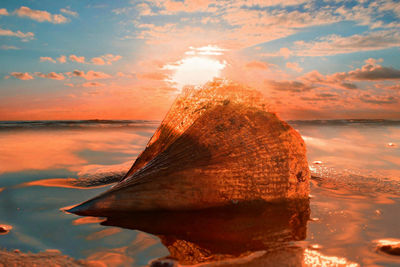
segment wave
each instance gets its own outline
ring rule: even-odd
[[[376,119],[336,119],[332,120],[289,120],[288,123],[292,125],[305,126],[309,125],[320,126],[355,126],[359,125],[372,126],[400,126],[400,120],[396,120]]]
[[[160,123],[159,121],[143,120],[100,120],[96,119],[94,120],[46,120],[24,121],[0,121],[0,130],[17,129],[31,129],[60,128],[114,128],[137,127],[156,127]]]
[[[114,128],[137,127],[157,127],[160,123],[160,121],[150,120],[110,120],[94,119],[92,120],[38,120],[16,121],[0,121],[0,130],[11,129],[32,129],[55,128]],[[309,125],[322,126],[345,126],[349,125],[384,126],[400,126],[400,120],[370,119],[341,119],[339,120],[289,120],[288,123],[294,126],[305,126]]]

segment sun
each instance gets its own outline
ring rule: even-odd
[[[223,49],[217,47],[211,46],[204,47],[196,48],[190,47],[190,52],[186,52],[186,57],[179,61],[173,64],[166,65],[164,68],[173,70],[174,71],[172,75],[168,81],[174,83],[180,91],[185,85],[199,86],[203,84],[216,78],[220,77],[222,71],[225,67],[227,63],[223,60],[219,60],[213,57],[222,55]]]

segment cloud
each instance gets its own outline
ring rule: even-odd
[[[297,72],[301,72],[303,71],[303,67],[302,69],[297,62],[287,62],[286,65],[286,67],[293,70]]]
[[[85,82],[87,83],[83,83],[82,86],[85,87],[96,87],[105,86],[105,84],[97,82]]]
[[[252,68],[261,69],[265,69],[265,70],[269,69],[269,67],[265,62],[257,61],[254,61],[250,62],[246,64],[246,68]]]
[[[259,55],[262,57],[284,57],[286,59],[290,57],[293,53],[291,50],[285,47],[281,48],[280,49],[278,52],[272,53],[263,53]]]
[[[389,104],[394,104],[398,103],[398,99],[396,97],[392,96],[373,96],[369,94],[365,94],[361,96],[360,99],[362,102],[374,104],[378,105]]]
[[[17,50],[21,49],[15,46],[3,45],[1,47],[0,45],[0,49],[3,50]]]
[[[208,6],[215,1],[206,0],[198,1],[199,0],[191,1],[182,1],[184,2],[169,0],[165,0],[167,1],[163,1],[162,5],[164,9],[162,12],[164,14],[172,14],[182,12],[199,12],[207,10]]]
[[[115,62],[123,58],[119,55],[107,54],[96,57],[95,57],[90,60],[90,62],[96,65],[110,65],[114,62]],[[82,63],[87,63],[85,57],[83,56],[79,56],[72,54],[70,55],[69,56],[69,60],[73,62]],[[40,57],[41,61],[46,61],[46,60],[51,62],[56,63],[56,60],[52,58],[50,57]],[[65,55],[61,55],[57,60],[60,63],[66,63],[67,59]]]
[[[5,16],[9,15],[8,11],[4,8],[0,8],[0,17],[1,15]]]
[[[119,77],[130,78],[134,78],[132,79],[136,78],[136,74],[134,73],[129,73],[117,72],[117,74],[115,74]]]
[[[306,42],[304,41],[298,41],[294,43],[296,48],[295,55],[302,56],[326,56],[364,51],[369,51],[385,49],[393,47],[400,47],[400,31],[396,30],[385,30],[381,31],[377,31],[364,34],[357,34],[345,37],[335,35],[331,35],[321,38],[317,41]]]
[[[85,57],[83,56],[77,56],[73,54],[69,56],[69,59],[74,62],[83,63],[85,63]]]
[[[400,92],[400,83],[396,84],[388,85],[376,85],[377,88],[379,88],[387,90],[399,90]]]
[[[236,4],[241,6],[245,5],[246,6],[255,7],[253,6],[262,7],[281,6],[290,6],[301,5],[307,2],[308,0],[261,0],[242,0],[240,1],[236,1]]]
[[[107,54],[97,57],[95,57],[91,59],[91,62],[96,65],[106,65],[104,64],[110,65],[114,62],[115,62],[121,59],[122,58],[120,55]]]
[[[189,51],[185,52],[186,55],[199,55],[214,56],[223,55],[223,52],[227,51],[227,49],[224,49],[217,46],[207,45],[208,46],[198,47],[197,48],[192,46],[189,47]]]
[[[297,81],[279,81],[269,80],[265,80],[265,83],[270,89],[278,91],[300,92],[308,91],[314,88],[312,85]]]
[[[155,15],[162,17],[163,24],[154,25],[147,22],[143,23],[137,22],[137,27],[136,38],[144,39],[149,43],[164,43],[172,42],[175,44],[185,42],[190,45],[205,45],[210,44],[209,40],[213,40],[212,44],[218,44],[223,48],[240,48],[249,47],[261,43],[285,37],[298,32],[303,28],[320,25],[330,24],[341,20],[340,16],[333,14],[335,10],[327,8],[300,10],[294,10],[290,8],[286,10],[278,7],[274,8],[263,8],[250,6],[244,1],[187,1],[183,2],[179,1],[153,1],[151,5],[158,6],[152,10],[158,12]],[[178,21],[170,16],[166,18],[165,14],[175,14],[181,12],[197,12],[198,15],[189,17],[183,17]],[[266,6],[259,1],[260,6]],[[277,0],[272,5],[279,4]]]
[[[43,62],[48,61],[54,63],[56,63],[56,60],[52,59],[54,58],[48,57],[40,57],[40,62]]]
[[[66,56],[65,55],[61,55],[58,59],[57,57],[57,61],[60,63],[66,63]]]
[[[138,11],[138,7],[142,5],[145,11],[139,11],[144,15],[158,16],[151,25],[147,19],[142,19],[139,14],[134,22],[137,30],[133,36],[127,34],[124,38],[133,38],[144,39],[149,43],[153,44],[170,42],[175,44],[185,42],[189,45],[207,45],[213,39],[213,44],[217,44],[224,48],[243,48],[286,37],[299,32],[303,29],[315,26],[334,24],[338,22],[349,21],[368,26],[368,30],[375,29],[387,29],[387,36],[396,31],[395,27],[400,27],[400,23],[393,21],[400,13],[398,5],[395,1],[349,1],[323,1],[289,0],[285,1],[277,0],[244,0],[234,1],[228,0],[224,1],[210,0],[201,1],[197,0],[154,0],[145,2],[133,7],[115,10],[118,13],[125,12],[129,9]],[[336,41],[340,44],[340,38],[349,38],[331,35],[338,40],[317,40],[311,43],[306,42],[311,46],[298,51],[299,57],[304,50],[311,49],[314,44],[318,46],[320,42],[331,42]],[[377,47],[387,47],[388,44],[371,44],[365,43],[366,47],[362,47],[362,51],[367,50],[373,50]],[[291,51],[287,50],[280,53],[267,53],[263,56],[283,56],[287,58],[291,55]],[[358,48],[343,48],[346,53],[356,52]],[[357,39],[355,35],[347,44],[351,45]],[[332,45],[328,52],[334,49],[336,45]],[[308,55],[314,55],[313,51],[308,51]],[[393,45],[399,41],[393,40]],[[320,54],[326,54],[324,49]]]
[[[25,72],[26,73],[18,72],[11,72],[10,75],[18,79],[23,80],[30,80],[34,79],[29,73]]]
[[[367,63],[360,68],[346,72],[340,72],[327,75],[322,75],[316,69],[298,78],[305,84],[309,84],[311,86],[322,85],[337,89],[354,90],[359,87],[353,81],[381,81],[400,80],[400,70],[390,67],[384,67],[376,63],[383,61],[380,59],[376,59],[370,58],[364,61]],[[364,96],[363,102],[367,103],[377,103],[380,101],[395,101],[390,99],[382,100],[381,98],[377,99],[368,98]],[[393,85],[375,85],[376,88],[389,89],[395,89],[400,87]]]
[[[0,36],[10,36],[17,37],[22,39],[22,41],[29,41],[33,39],[35,35],[31,32],[24,33],[20,31],[14,32],[10,30],[6,29],[4,29],[0,28]]]
[[[106,64],[103,58],[99,57],[94,57],[96,58],[92,58],[91,61],[93,64],[98,65],[102,65]]]
[[[111,77],[110,75],[103,72],[98,72],[91,70],[86,73],[83,71],[78,70],[74,70],[72,73],[68,73],[69,76],[81,77],[87,80],[102,79],[112,78]]]
[[[400,70],[396,69],[392,67],[385,67],[376,63],[379,61],[371,58],[366,60],[366,64],[361,67],[361,68],[347,72],[336,73],[329,76],[335,79],[344,80],[348,79],[349,80],[358,80],[362,81],[363,80],[367,81],[388,80],[396,80],[400,79]]]
[[[40,22],[49,22],[55,24],[60,24],[70,22],[67,18],[60,14],[52,14],[46,11],[38,10],[33,10],[28,7],[22,6],[20,8],[14,11],[14,14],[18,15],[20,17],[26,17],[34,20]]]
[[[336,9],[335,13],[336,13],[343,17],[344,20],[353,21],[357,22],[358,25],[363,25],[368,26],[372,29],[383,27],[386,28],[395,26],[391,22],[386,20],[389,15],[395,17],[400,17],[400,7],[396,1],[388,0],[379,0],[375,1],[370,1],[369,3],[366,1],[358,1],[361,2],[357,5],[343,5]]]
[[[357,85],[349,82],[344,81],[344,79],[334,74],[325,76],[321,74],[316,70],[314,70],[308,73],[307,73],[300,77],[298,78],[304,82],[312,84],[316,84],[325,85],[339,89],[357,89]]]
[[[140,3],[136,5],[136,9],[139,11],[139,15],[142,16],[147,16],[154,15],[154,14],[150,6],[148,5],[150,4],[144,3]]]
[[[78,13],[69,9],[65,8],[61,8],[60,11],[61,12],[68,15],[76,17],[78,17]]]
[[[61,73],[49,72],[51,73],[46,74],[38,72],[34,74],[37,76],[43,78],[58,80],[64,80],[65,78],[63,74]]]
[[[339,96],[337,94],[333,93],[316,93],[315,95],[307,96],[303,96],[299,98],[306,101],[337,101],[339,100]]]
[[[168,77],[167,74],[160,72],[150,72],[148,73],[143,73],[137,74],[138,79],[156,80],[164,80]]]
[[[387,80],[400,79],[400,70],[392,68],[393,67],[384,67],[379,65],[375,65],[375,66],[367,64],[368,65],[364,65],[361,69],[356,69],[358,70],[351,71],[346,74],[346,78],[353,80]]]

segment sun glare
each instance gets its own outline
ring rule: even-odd
[[[212,46],[205,46],[207,47],[196,48],[190,47],[191,50],[185,53],[185,54],[189,56],[173,64],[166,65],[165,68],[173,70],[174,72],[170,79],[167,81],[173,82],[180,91],[184,86],[189,85],[198,86],[212,80],[213,78],[220,77],[222,71],[226,65],[226,61],[221,61],[217,59],[212,58],[211,56],[222,55],[222,51],[224,51],[224,49]]]

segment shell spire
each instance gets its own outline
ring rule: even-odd
[[[278,202],[308,198],[310,173],[307,162],[305,145],[299,133],[275,114],[269,111],[259,92],[232,82],[215,80],[199,88],[186,88],[177,98],[165,118],[131,168],[122,180],[104,193],[67,211],[82,215],[103,216],[109,213],[132,211],[167,210],[186,210],[201,209],[252,201]]]

